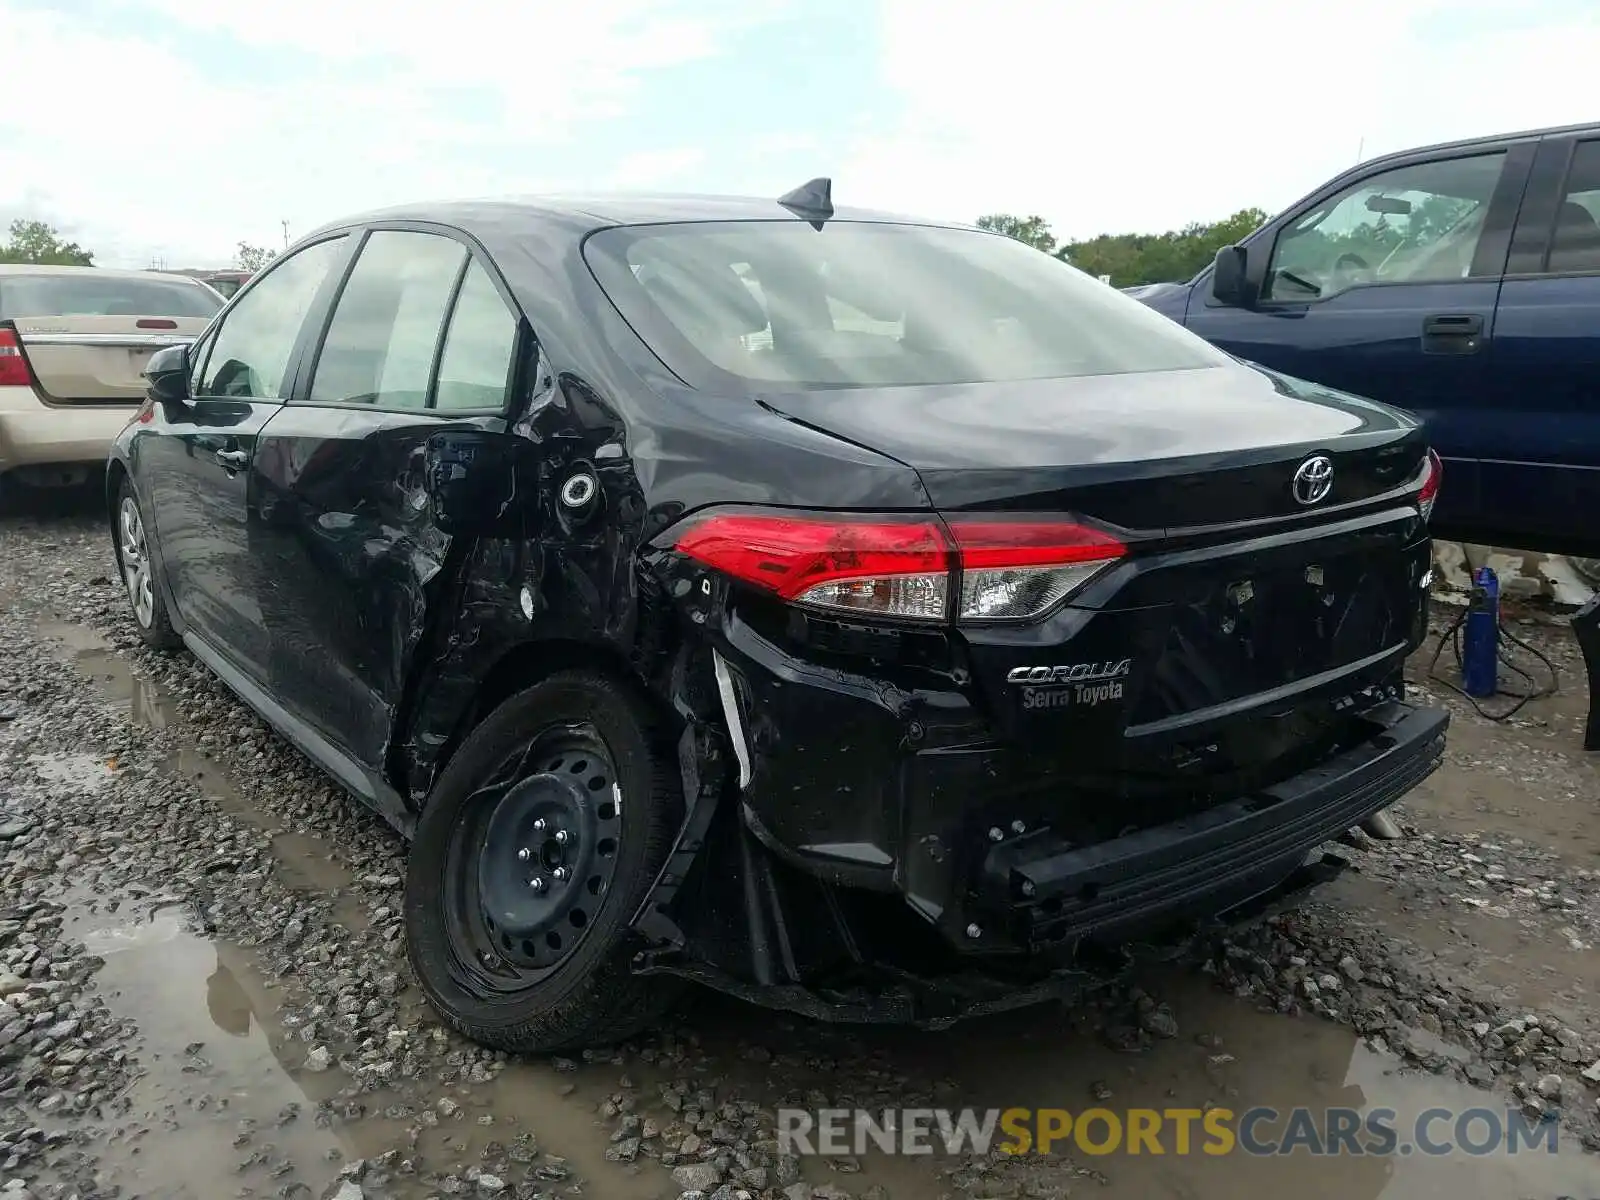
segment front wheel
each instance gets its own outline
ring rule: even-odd
[[[546,1052],[614,1042],[645,1028],[662,1012],[675,990],[661,980],[632,975],[629,962],[637,947],[628,925],[665,859],[683,807],[674,767],[647,707],[622,684],[595,673],[565,671],[507,699],[467,738],[441,775],[420,818],[409,859],[405,903],[409,956],[422,989],[449,1024],[474,1041],[513,1052]]]
[[[171,650],[182,644],[170,621],[161,592],[154,575],[155,566],[150,556],[145,521],[130,480],[123,478],[118,493],[114,545],[119,571],[129,598],[136,628],[142,640],[155,649]]]

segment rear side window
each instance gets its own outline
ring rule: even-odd
[[[201,285],[161,279],[142,280],[97,275],[91,269],[82,274],[0,275],[0,318],[16,319],[55,316],[141,316],[210,318],[223,304],[219,297]]]
[[[332,266],[344,252],[343,236],[312,244],[277,262],[237,302],[223,320],[206,362],[198,395],[274,399],[282,397],[288,369],[306,314]]]
[[[748,221],[617,228],[597,233],[584,246],[591,268],[623,314],[669,368],[694,387],[763,386],[775,389],[955,384],[1170,370],[1219,365],[1226,357],[1164,316],[1048,255],[999,235],[951,228],[836,221],[819,231],[800,221]]]
[[[1551,273],[1600,272],[1600,139],[1578,142],[1574,149],[1562,198],[1551,233],[1546,270]]]
[[[311,403],[368,405],[389,409],[424,408],[427,402],[430,375],[453,292],[467,257],[466,248],[454,240],[433,234],[385,230],[371,233],[337,302],[315,370],[310,395]]]
[[[436,406],[441,409],[502,409],[507,399],[518,325],[485,269],[475,261],[466,273],[451,319],[438,373]]]

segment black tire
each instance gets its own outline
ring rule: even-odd
[[[670,850],[683,811],[675,761],[647,705],[626,686],[597,673],[571,670],[553,676],[503,702],[468,736],[441,774],[419,819],[408,862],[404,907],[409,957],[422,990],[450,1026],[476,1042],[512,1052],[543,1053],[613,1043],[651,1026],[680,990],[668,979],[634,976],[629,965],[639,945],[628,926]],[[511,870],[542,871],[538,851],[518,869],[508,865],[524,843],[546,835],[493,837],[489,828],[504,832],[510,785],[521,779],[527,788],[575,786],[561,773],[572,760],[559,739],[579,737],[596,737],[608,759],[620,803],[599,805],[594,812],[615,811],[614,822],[603,828],[615,862],[596,899],[575,895],[588,908],[575,943],[553,966],[535,968],[526,942],[496,927],[481,897]],[[594,883],[593,876],[559,885],[569,887]],[[523,830],[531,809],[519,812]],[[595,857],[582,870],[600,869]]]
[[[134,627],[143,641],[155,650],[172,651],[183,645],[171,622],[148,550],[148,525],[130,480],[124,476],[119,485],[112,534],[119,575],[129,600]],[[136,520],[136,528],[130,526],[128,519],[129,505]],[[142,564],[143,576],[138,573]]]

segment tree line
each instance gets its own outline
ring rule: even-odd
[[[60,233],[46,222],[36,220],[18,219],[10,223],[8,243],[0,246],[0,264],[37,264],[79,266],[93,266],[93,255],[75,242],[65,240]]]
[[[94,266],[93,254],[75,242],[66,239],[62,232],[45,221],[18,218],[10,223],[7,242],[0,244],[0,264],[26,264],[76,266]],[[239,269],[254,272],[260,270],[276,256],[277,251],[245,242],[239,242],[234,263]]]
[[[1045,219],[1036,215],[1024,217],[1001,213],[983,216],[975,223],[980,227],[1010,236],[1061,259],[1094,276],[1109,276],[1112,286],[1123,287],[1149,283],[1188,281],[1210,263],[1221,248],[1238,242],[1269,219],[1264,209],[1247,208],[1219,221],[1192,223],[1181,229],[1162,233],[1103,234],[1083,241],[1058,242]]]
[[[1058,242],[1045,219],[1037,215],[1022,217],[1009,214],[990,214],[977,219],[980,227],[1010,236],[1066,261],[1093,276],[1109,276],[1111,284],[1121,287],[1154,282],[1187,281],[1211,262],[1219,248],[1239,241],[1268,219],[1263,209],[1248,208],[1213,223],[1195,222],[1179,230],[1149,234],[1105,234],[1082,241]],[[18,220],[11,222],[8,243],[0,247],[0,262],[93,266],[93,255],[44,221]],[[274,258],[276,251],[241,241],[236,250],[236,266],[246,271],[258,271]]]

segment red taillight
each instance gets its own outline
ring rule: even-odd
[[[1105,560],[1126,554],[1126,547],[1114,537],[1090,527],[1073,523],[951,519],[949,527],[960,551],[963,568],[967,570],[997,568],[1051,566]]]
[[[942,620],[949,614],[957,569],[961,579],[956,615],[968,620],[1017,620],[1039,615],[1126,551],[1125,545],[1100,531],[1071,522],[1010,521],[962,518],[945,529],[929,519],[902,520],[848,515],[779,515],[715,512],[694,521],[675,539],[675,549],[724,573],[798,604],[825,609],[913,620]]]
[[[731,576],[796,602],[920,619],[938,619],[944,617],[950,554],[939,527],[928,521],[902,522],[720,513],[696,522],[676,539],[677,550]]]
[[[144,329],[176,330],[178,326],[175,320],[164,318],[141,318],[136,321],[136,328]]]
[[[959,549],[962,572],[959,616],[966,620],[1018,620],[1035,616],[1051,608],[1115,560],[1126,554],[1126,545],[1100,530],[1077,523],[985,520],[951,520],[950,527]]]
[[[26,360],[23,356],[17,335],[11,329],[0,329],[0,386],[13,386],[32,387],[34,382]]]
[[[1420,485],[1418,491],[1418,502],[1425,520],[1430,518],[1442,481],[1442,461],[1433,449],[1429,447],[1420,477]]]

